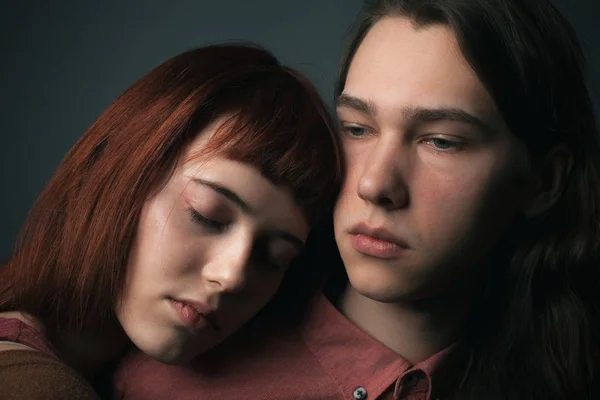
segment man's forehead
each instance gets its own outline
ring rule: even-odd
[[[359,50],[365,44],[372,44],[379,45],[386,49],[394,47],[399,51],[420,51],[425,54],[430,53],[439,53],[446,56],[457,57],[462,57],[456,36],[450,26],[444,24],[438,23],[423,25],[416,25],[410,18],[399,16],[383,17],[370,28],[362,42],[359,46]]]
[[[377,23],[367,35],[355,54],[350,64],[342,95],[338,100],[338,105],[349,106],[366,114],[374,115],[380,112],[415,114],[428,118],[432,115],[441,115],[437,111],[433,113],[426,111],[430,109],[452,110],[447,114],[453,118],[463,112],[485,119],[489,116],[497,115],[497,110],[491,96],[461,52],[449,29],[442,26],[416,28],[407,18],[384,18]]]
[[[393,79],[397,77],[405,78],[403,74],[413,74],[417,78],[426,74],[433,75],[440,78],[452,78],[456,72],[476,78],[474,71],[463,55],[453,33],[449,29],[442,27],[423,28],[416,30],[408,20],[397,18],[386,18],[375,24],[367,34],[359,46],[350,63],[348,74],[349,79],[356,73],[371,75],[371,72],[378,72],[369,77],[373,79]]]

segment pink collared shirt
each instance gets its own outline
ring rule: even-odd
[[[357,327],[342,315],[323,295],[319,295],[300,328],[264,334],[256,334],[250,339],[229,341],[220,349],[196,361],[193,366],[172,366],[161,364],[138,352],[128,355],[116,371],[114,382],[121,399],[127,400],[244,399],[342,399],[359,400],[370,399],[435,400],[449,395],[447,386],[437,381],[441,364],[450,348],[445,349],[417,365],[413,365]]]

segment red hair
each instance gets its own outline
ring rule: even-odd
[[[41,194],[26,220],[12,258],[0,271],[0,310],[20,310],[36,315],[51,330],[78,331],[97,328],[114,319],[114,307],[124,285],[127,261],[142,207],[170,176],[190,141],[208,124],[226,112],[234,115],[211,139],[205,150],[256,166],[272,183],[289,187],[311,224],[331,207],[341,181],[341,161],[335,133],[326,108],[312,85],[297,72],[283,66],[267,51],[253,46],[221,45],[201,48],[181,54],[167,61],[143,77],[120,96],[97,120],[68,153]]]

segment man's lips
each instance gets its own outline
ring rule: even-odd
[[[353,235],[363,235],[371,238],[381,242],[388,242],[405,249],[409,249],[410,248],[406,241],[394,235],[388,230],[382,227],[371,227],[363,223],[359,223],[352,228],[349,233]]]
[[[374,228],[370,227],[365,224],[358,224],[349,231],[351,235],[353,248],[360,253],[372,257],[380,259],[395,259],[399,258],[405,254],[409,247],[405,241],[393,235],[387,230],[383,228]]]

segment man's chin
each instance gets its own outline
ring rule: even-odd
[[[378,282],[374,279],[368,281],[354,280],[350,277],[350,283],[355,290],[361,295],[371,300],[383,303],[396,303],[413,301],[419,298],[419,289],[412,287],[413,288],[401,284],[391,285],[389,281]]]
[[[419,279],[406,269],[389,268],[389,266],[373,265],[368,266],[363,263],[357,268],[346,267],[350,285],[363,296],[375,301],[386,303],[392,303],[406,301],[419,297],[419,293],[421,292]]]

